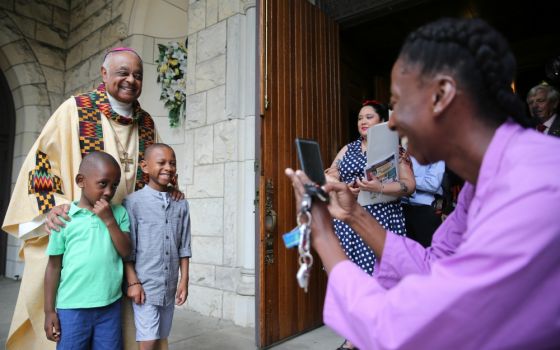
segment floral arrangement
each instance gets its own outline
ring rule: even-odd
[[[158,63],[157,70],[157,82],[161,84],[162,91],[159,99],[165,101],[165,107],[169,109],[169,122],[171,127],[175,127],[179,126],[180,122],[184,117],[186,104],[186,92],[185,94],[186,80],[187,48],[179,42],[170,42],[169,45],[158,44],[159,50],[159,56],[156,62]]]

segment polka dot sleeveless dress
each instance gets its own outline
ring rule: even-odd
[[[334,229],[345,252],[349,259],[359,266],[367,273],[372,275],[374,271],[375,261],[375,256],[373,252],[363,241],[359,235],[346,224],[340,220],[334,219]],[[402,235],[406,235],[405,222],[401,206],[399,201],[394,202],[373,204],[364,207],[384,228],[391,231],[396,234]],[[348,144],[348,150],[338,165],[341,180],[346,183],[351,183],[357,178],[361,179],[364,175],[364,169],[367,161],[366,156],[361,150],[361,139]]]

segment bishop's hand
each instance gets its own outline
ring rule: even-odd
[[[61,220],[63,219],[67,221],[71,220],[67,214],[69,210],[70,206],[69,204],[64,204],[53,207],[46,215],[44,229],[48,235],[53,230],[59,232],[61,228],[65,226],[65,223]]]

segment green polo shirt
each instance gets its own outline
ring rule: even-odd
[[[63,255],[61,275],[56,301],[56,307],[61,309],[102,307],[111,304],[122,296],[121,286],[123,277],[123,265],[122,260],[114,246],[106,226],[97,215],[87,209],[79,208],[76,202],[71,204],[68,215],[72,219],[58,232],[52,231],[46,253],[48,255]],[[116,221],[122,231],[128,234],[130,225],[128,215],[123,205],[112,205],[112,210]]]

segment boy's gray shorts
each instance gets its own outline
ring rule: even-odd
[[[174,311],[174,304],[172,303],[167,306],[159,306],[147,304],[137,304],[132,302],[134,313],[134,318],[136,330],[136,341],[147,341],[151,340],[164,339],[168,338],[170,333]]]

